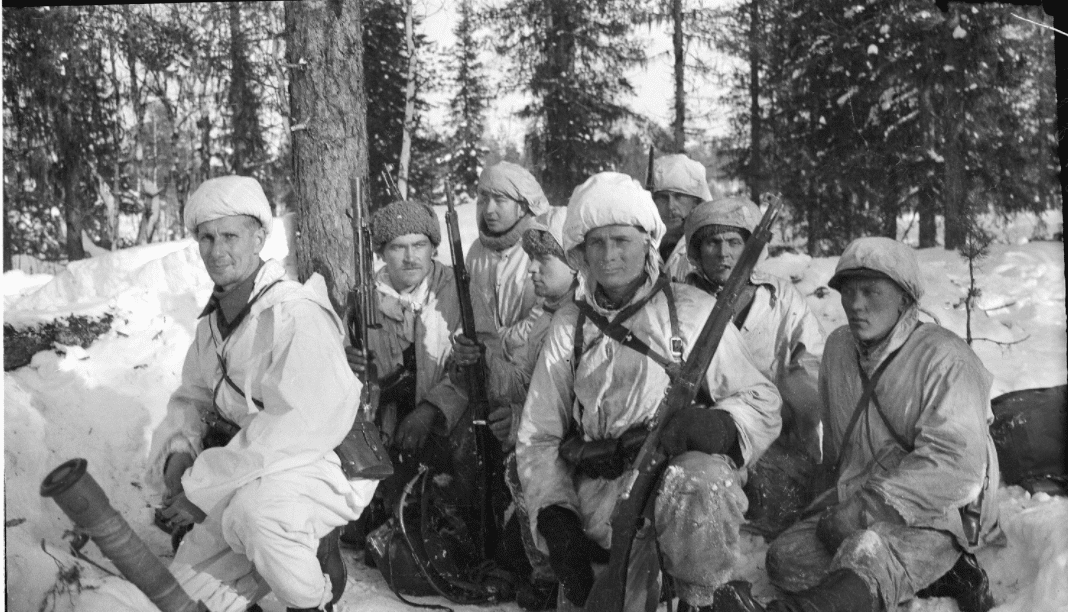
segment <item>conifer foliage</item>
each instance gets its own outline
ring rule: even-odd
[[[455,29],[456,45],[452,59],[452,66],[455,77],[456,92],[450,103],[451,118],[454,129],[450,146],[449,169],[454,186],[474,196],[477,183],[488,149],[482,142],[488,98],[484,68],[479,57],[480,47],[475,35],[475,15],[471,0],[462,0],[459,6],[459,19]]]
[[[639,40],[631,36],[632,3],[624,0],[601,0],[594,2],[574,2],[570,0],[512,0],[504,6],[488,11],[487,15],[498,36],[497,51],[511,58],[516,65],[513,85],[529,93],[533,101],[519,113],[533,122],[526,139],[529,156],[549,200],[556,205],[565,203],[573,187],[594,173],[611,167],[618,162],[617,148],[621,139],[617,124],[629,114],[622,102],[633,91],[624,71],[645,58]]]

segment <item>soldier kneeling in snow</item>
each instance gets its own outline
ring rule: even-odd
[[[670,381],[665,366],[684,360],[711,312],[714,300],[692,287],[670,283],[659,267],[658,245],[666,229],[648,192],[627,175],[610,172],[594,175],[572,193],[563,232],[565,254],[581,275],[575,303],[563,305],[555,314],[532,378],[518,433],[518,470],[538,547],[546,554],[569,602],[584,606],[593,582],[592,560],[604,557],[612,536],[609,518],[624,484],[623,472],[633,458],[633,439],[655,412]],[[631,559],[627,600],[641,608],[660,596],[655,584],[642,584],[641,576],[659,577],[658,550],[686,609],[710,609],[734,571],[739,554],[739,529],[747,503],[741,484],[742,470],[753,463],[780,431],[780,399],[774,387],[750,361],[736,329],[728,326],[704,380],[705,402],[682,408],[665,427],[661,443],[671,460],[657,492],[654,523],[639,531]],[[608,320],[630,332],[626,345],[601,329]]]
[[[808,508],[809,516],[787,530],[770,545],[766,565],[773,584],[791,595],[768,606],[770,612],[856,612],[890,610],[914,596],[955,596],[964,612],[984,612],[993,606],[986,577],[972,554],[997,526],[998,460],[987,425],[992,419],[989,394],[993,378],[964,340],[938,325],[917,322],[918,304],[923,292],[919,264],[909,246],[886,238],[862,238],[847,246],[828,285],[840,291],[848,323],[829,335],[821,366],[819,386],[824,413],[824,464],[833,485]]]
[[[259,259],[272,221],[271,208],[258,182],[253,178],[229,176],[206,181],[191,195],[185,211],[186,226],[198,239],[202,261],[216,286],[198,324],[183,367],[181,387],[171,396],[166,417],[154,434],[148,481],[165,491],[162,518],[174,525],[195,525],[177,549],[171,570],[190,596],[214,610],[243,610],[271,591],[292,610],[329,610],[340,597],[347,577],[338,547],[339,528],[360,515],[376,488],[376,480],[347,479],[335,452],[356,417],[361,386],[347,365],[343,348],[344,327],[323,292],[285,279],[281,263]],[[205,449],[202,440],[209,423],[226,423],[237,433],[224,445]]]

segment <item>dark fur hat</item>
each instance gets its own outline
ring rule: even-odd
[[[411,234],[425,234],[435,247],[439,245],[441,237],[438,219],[435,212],[429,205],[417,200],[398,200],[375,212],[370,222],[372,238],[375,252],[380,252],[390,242],[400,236]]]

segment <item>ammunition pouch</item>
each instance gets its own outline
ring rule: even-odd
[[[213,406],[211,410],[202,414],[201,420],[208,426],[201,439],[203,449],[226,446],[233,437],[240,431],[240,427],[235,423],[224,417],[218,412],[217,408]]]
[[[619,477],[632,465],[648,434],[648,429],[643,425],[637,425],[627,430],[618,438],[608,438],[600,440],[583,441],[581,433],[574,431],[562,441],[559,447],[559,455],[568,465],[573,467],[580,473],[590,478],[611,480]]]
[[[382,480],[392,475],[394,471],[392,462],[383,445],[381,435],[376,425],[373,422],[363,419],[362,411],[340,445],[334,449],[341,463],[342,470],[348,480],[361,479]]]

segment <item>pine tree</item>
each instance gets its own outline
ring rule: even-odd
[[[479,175],[488,150],[482,142],[488,94],[485,83],[485,74],[479,57],[480,47],[475,38],[474,14],[471,0],[462,0],[459,10],[459,20],[454,31],[457,42],[453,57],[453,70],[455,74],[456,92],[450,103],[454,132],[451,138],[449,165],[454,186],[474,197]]]

